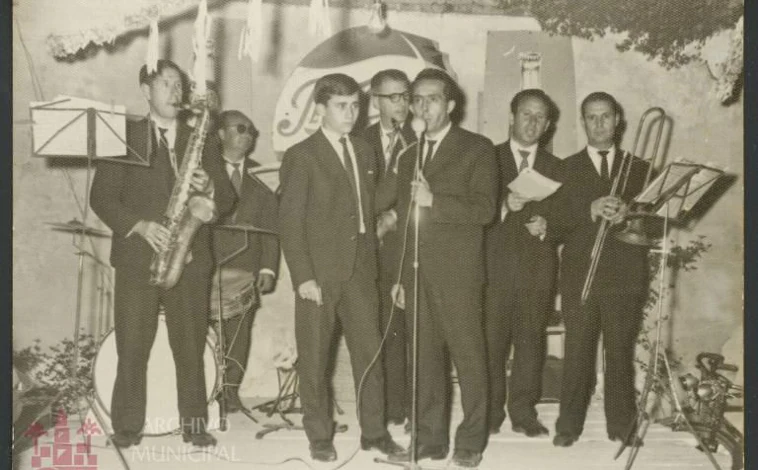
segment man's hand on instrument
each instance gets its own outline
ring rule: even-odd
[[[431,207],[433,202],[433,195],[430,189],[429,184],[424,177],[423,174],[419,173],[419,180],[411,182],[412,188],[412,194],[414,201],[418,203],[420,207]]]
[[[524,206],[530,199],[526,198],[515,192],[510,192],[507,197],[506,203],[509,210],[515,212],[522,210]]]
[[[275,279],[273,275],[269,273],[260,273],[256,281],[256,286],[258,290],[261,294],[265,294],[273,291],[275,284]]]
[[[310,300],[316,302],[317,306],[322,306],[323,302],[321,289],[315,280],[309,280],[302,283],[298,288],[298,293],[300,297],[306,300]]]
[[[525,224],[525,226],[531,235],[538,237],[543,241],[546,234],[547,222],[545,218],[539,215],[535,215],[530,218],[529,222]]]
[[[392,231],[397,231],[397,217],[393,211],[385,211],[377,217],[376,229],[377,231],[377,237],[381,240],[386,233]]]
[[[405,309],[405,296],[404,287],[400,284],[394,284],[391,289],[391,297],[395,306],[402,309]]]
[[[214,187],[213,182],[203,168],[197,168],[193,171],[190,183],[191,187],[196,191],[208,194],[212,192]]]
[[[140,220],[132,230],[142,236],[155,252],[159,252],[165,249],[169,241],[170,233],[168,229],[162,225],[156,222],[143,220]]]
[[[591,216],[593,221],[600,217],[614,224],[622,221],[626,214],[627,209],[625,203],[620,198],[613,196],[602,196],[591,203]]]

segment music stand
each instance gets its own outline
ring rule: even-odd
[[[64,97],[53,102],[41,103],[33,103],[31,107],[33,155],[47,157],[86,158],[85,200],[90,188],[92,176],[92,161],[97,158],[120,162],[135,163],[119,158],[111,158],[116,147],[122,142],[124,155],[128,155],[125,136],[120,136],[115,127],[127,114],[111,109],[109,119],[101,114],[107,106],[92,101]],[[76,254],[78,258],[76,302],[73,339],[74,347],[70,366],[72,379],[76,377],[78,370],[84,263],[84,257],[90,254],[83,251],[85,237],[101,236],[104,232],[88,227],[89,204],[85,204],[81,214],[82,222],[75,219],[67,224],[53,224],[55,230],[78,234],[78,250]],[[104,420],[89,393],[85,393],[83,397],[101,428],[105,429]],[[123,468],[129,470],[129,466],[120,448],[113,444]],[[110,134],[106,132],[98,139],[97,127],[109,129]],[[104,146],[101,150],[109,155],[107,157],[98,156],[98,143]],[[51,405],[61,396],[62,390],[50,401]],[[106,433],[107,442],[113,445],[112,436]],[[79,144],[84,136],[85,145]],[[80,408],[79,413],[81,422],[83,416]],[[101,139],[104,136],[109,137],[110,141]],[[144,166],[150,163],[138,162]],[[37,140],[43,143],[37,145]]]
[[[651,423],[651,418],[647,410],[647,402],[653,383],[658,376],[659,357],[662,357],[666,371],[664,385],[672,396],[675,409],[699,444],[716,470],[722,470],[708,447],[704,445],[700,437],[689,421],[673,388],[673,379],[668,359],[665,352],[661,355],[662,309],[665,296],[664,285],[665,269],[667,265],[668,250],[667,235],[669,219],[681,221],[724,172],[722,170],[690,162],[675,162],[668,165],[656,179],[636,197],[634,201],[652,208],[649,212],[640,212],[634,215],[663,217],[663,226],[661,256],[659,267],[659,292],[656,311],[656,338],[651,352],[650,365],[646,371],[645,384],[639,400],[637,414],[614,457],[616,460],[630,444],[632,448],[627,459],[625,470],[630,470],[640,449],[640,445]]]

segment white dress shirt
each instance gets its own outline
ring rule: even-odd
[[[587,151],[594,166],[599,176],[601,176],[601,162],[602,158],[599,152],[601,150],[589,145],[587,147]],[[608,161],[608,166],[609,178],[612,178],[612,172],[615,156],[616,150],[614,145],[608,149],[605,149],[609,152],[606,157]]]
[[[359,175],[359,169],[353,146],[349,135],[345,134],[343,135],[332,131],[322,126],[321,128],[327,139],[335,150],[340,159],[340,163],[345,167],[345,158],[350,158],[352,163],[353,170],[358,200],[359,224],[359,234],[365,234],[366,230],[362,205],[361,184],[361,179]],[[349,155],[343,155],[343,149],[340,140],[343,136],[346,140]]]

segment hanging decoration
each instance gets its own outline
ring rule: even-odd
[[[324,39],[328,38],[332,36],[332,30],[330,18],[329,0],[311,0],[309,11],[309,30],[312,35]]]
[[[145,62],[147,67],[147,71],[149,74],[157,71],[157,65],[159,58],[159,39],[158,18],[154,18],[150,23],[147,49]]]
[[[371,15],[367,25],[370,31],[378,35],[385,31],[388,26],[386,19],[386,7],[382,0],[374,0],[371,9]]]
[[[208,59],[208,51],[207,46],[210,39],[210,20],[208,13],[207,0],[201,0],[198,9],[197,17],[194,26],[193,46],[195,54],[195,60],[192,72],[192,78],[195,84],[194,93],[199,96],[204,96],[206,93],[206,74]]]
[[[238,60],[241,60],[245,56],[249,57],[254,65],[259,61],[262,48],[263,34],[262,0],[249,0],[248,7],[247,21],[245,26],[242,31],[238,49]]]

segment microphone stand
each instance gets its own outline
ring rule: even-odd
[[[411,438],[409,448],[409,462],[397,462],[379,458],[373,460],[378,463],[384,463],[405,468],[410,470],[439,469],[444,467],[423,467],[418,464],[417,453],[417,419],[418,412],[417,408],[418,394],[418,336],[419,316],[418,312],[419,306],[419,272],[420,268],[419,255],[419,228],[420,206],[416,198],[412,196],[414,219],[414,251],[413,268],[414,272],[413,317],[412,322],[413,326],[411,360],[412,365],[411,404]],[[422,160],[421,149],[424,130],[419,131],[414,127],[417,135],[416,164],[413,182],[421,182]]]

